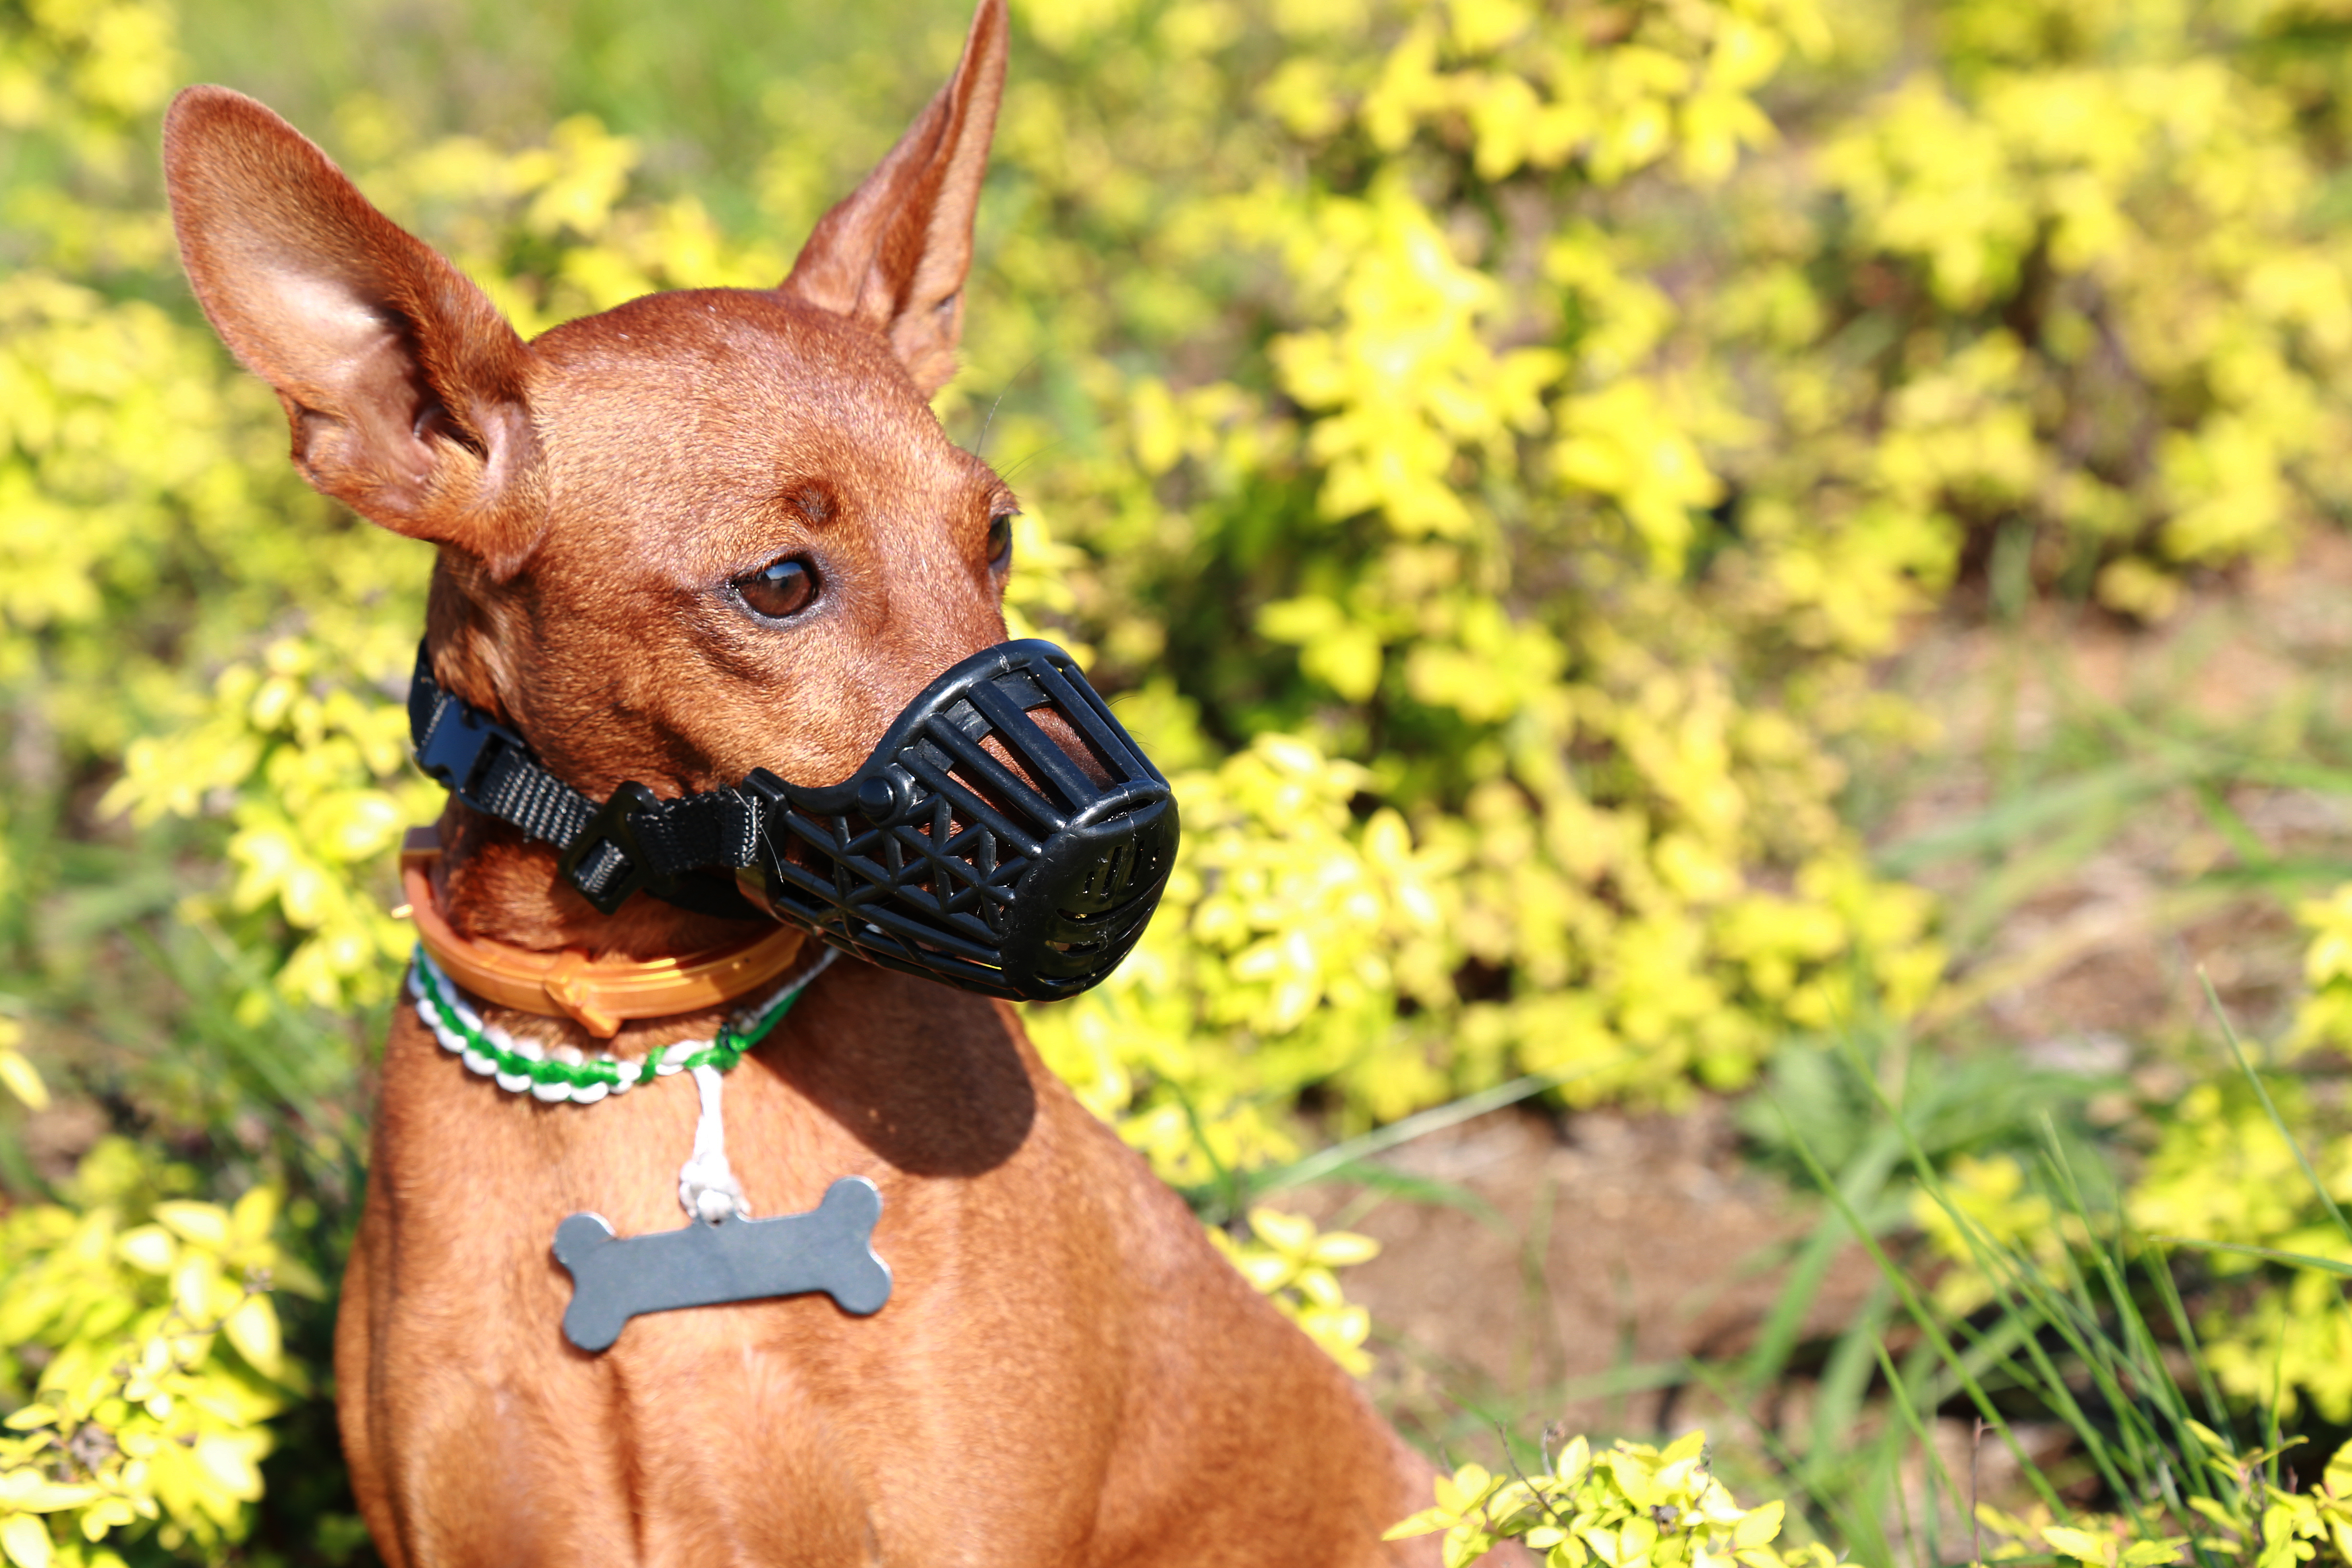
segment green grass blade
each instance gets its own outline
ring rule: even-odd
[[[2260,868],[2269,867],[2274,858],[2271,850],[2229,802],[2220,783],[2211,779],[2200,779],[2194,784],[2191,794],[2204,817],[2247,868]]]
[[[1809,1237],[1766,1317],[1756,1343],[1739,1370],[1739,1377],[1752,1400],[1780,1377],[1800,1337],[1807,1313],[1846,1238],[1849,1228],[1837,1213],[1824,1214]],[[1899,1143],[1883,1134],[1873,1137],[1848,1163],[1838,1185],[1857,1213],[1877,1198],[1900,1153]]]
[[[1809,1470],[1822,1475],[1852,1465],[1846,1446],[1860,1428],[1874,1365],[1873,1350],[1881,1342],[1895,1302],[1892,1292],[1881,1279],[1835,1343],[1817,1382],[1806,1461]]]
[[[1906,1146],[1922,1187],[1954,1222],[1978,1266],[1993,1283],[2006,1312],[2019,1309],[2001,1280],[2004,1271],[2022,1291],[2036,1315],[2064,1339],[2119,1413],[2130,1406],[2110,1368],[2112,1350],[2098,1331],[2095,1310],[2042,1288],[2031,1263],[1997,1247],[1952,1199],[1906,1117],[1858,1060],[1851,1064]],[[2138,1521],[2137,1500],[2103,1433],[2090,1419],[2038,1341],[2030,1332],[2022,1337],[2022,1346],[2037,1375],[2018,1374],[2058,1408],[2115,1492]],[[2027,1460],[2003,1426],[2003,1437],[2040,1490],[2048,1483]],[[1808,1149],[1799,1147],[1810,1168],[1818,1168]],[[2047,1500],[2054,1513],[2062,1511],[2052,1492]],[[1874,1257],[1885,1258],[1873,1242]],[[1990,1422],[1990,1409],[1979,1405]]]
[[[1891,1399],[1923,1455],[1923,1480],[1926,1550],[1921,1568],[1941,1563],[1942,1557],[1937,1531],[1937,1515],[1936,1484],[1939,1476],[1946,1492],[1957,1501],[1961,1496],[1912,1398],[1905,1380],[1886,1351],[1883,1338],[1874,1338],[1873,1349],[1888,1386]],[[1899,1466],[1896,1472],[1896,1490],[1900,1496]],[[1895,1434],[1891,1429],[1887,1436],[1891,1447]]]
[[[1355,1160],[1328,1171],[1318,1180],[1349,1184],[1388,1196],[1436,1206],[1450,1207],[1467,1213],[1492,1229],[1507,1232],[1509,1225],[1493,1205],[1467,1186],[1436,1178],[1418,1175],[1370,1161]],[[1270,1190],[1254,1182],[1252,1185],[1257,1195],[1264,1195]]]
[[[2044,1503],[2056,1514],[2065,1513],[2063,1502],[2027,1454],[1939,1322],[1859,1215],[1851,1207],[1792,1123],[1788,1127],[1793,1149],[1832,1204],[1844,1215],[1850,1229],[1885,1277],[1894,1285],[1907,1312],[1960,1380],[1963,1390],[1989,1427],[1997,1433]]]
[[[2204,1251],[2232,1253],[2352,1279],[2352,1263],[2315,1256],[2252,1246],[2168,1236],[2150,1238],[2168,1245]]]
[[[2168,1316],[2196,1376],[2207,1413],[2206,1425],[2227,1438],[2234,1448],[2237,1441],[2221,1394],[2205,1360],[2168,1262],[2158,1246],[2168,1238],[2146,1237],[2143,1241],[2157,1254],[2156,1266],[2149,1271],[2164,1300]]]
[[[1169,1086],[1184,1115],[1194,1145],[1212,1170],[1213,1181],[1206,1189],[1196,1189],[1203,1200],[1192,1202],[1196,1215],[1208,1224],[1229,1225],[1247,1210],[1249,1196],[1238,1176],[1218,1156],[1193,1102],[1181,1084],[1171,1082]],[[1188,1202],[1194,1194],[1187,1193]]]
[[[2295,1156],[2299,1168],[2328,1215],[2348,1241],[2352,1241],[2352,1226],[2326,1189],[2297,1140],[2284,1121],[2259,1074],[2254,1070],[2207,973],[2200,965],[2199,979],[2234,1060],[2255,1090],[2266,1114]]]
[[[1876,1282],[1847,1329],[1839,1337],[1819,1379],[1813,1420],[1815,1451],[1829,1451],[1840,1433],[1852,1431],[1862,1415],[1870,1381],[1874,1347],[1881,1340],[1894,1304],[1893,1294],[1883,1279]]]
[[[2082,1225],[2124,1339],[2120,1345],[2100,1333],[2100,1344],[2114,1351],[2113,1380],[2125,1384],[2126,1403],[2118,1406],[2119,1428],[2131,1438],[2132,1469],[2166,1497],[2178,1502],[2177,1474],[2196,1468],[2193,1458],[2200,1451],[2180,1394],[2129,1289],[2123,1267],[2127,1243],[2120,1229],[2111,1244],[2102,1242],[2078,1181],[2053,1121],[2042,1118],[2046,1163],[2054,1173],[2070,1210]],[[2150,1410],[2171,1429],[2168,1440],[2149,1414]]]
[[[1528,1074],[1507,1083],[1404,1118],[1396,1122],[1251,1176],[1247,1183],[1252,1194],[1261,1194],[1326,1179],[1339,1168],[1370,1158],[1425,1136],[1630,1061],[1632,1053],[1615,1053],[1602,1060],[1583,1064],[1571,1071]]]
[[[2095,814],[2112,813],[2178,784],[2181,770],[2177,766],[2156,766],[2136,758],[2075,775],[2043,788],[2011,795],[1978,815],[1937,826],[1892,846],[1876,857],[1880,868],[1892,875],[1911,875],[1934,865],[1961,857],[2009,850],[2034,834]]]

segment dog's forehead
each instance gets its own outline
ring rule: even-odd
[[[542,438],[560,465],[569,448],[606,468],[617,449],[649,466],[637,471],[701,483],[758,488],[767,479],[827,479],[850,489],[892,494],[960,479],[968,468],[881,336],[776,290],[709,289],[655,294],[554,329],[533,343],[539,372],[531,396]]]

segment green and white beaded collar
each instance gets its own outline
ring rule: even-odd
[[[459,1057],[469,1070],[495,1080],[501,1089],[544,1101],[591,1104],[654,1079],[703,1067],[727,1072],[770,1032],[835,956],[835,949],[824,948],[815,963],[761,999],[730,1014],[714,1039],[655,1047],[641,1059],[623,1059],[604,1051],[592,1057],[571,1047],[546,1047],[516,1038],[484,1020],[421,944],[415,949],[406,985],[418,1016],[446,1049]]]

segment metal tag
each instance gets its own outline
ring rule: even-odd
[[[850,1175],[833,1182],[815,1210],[759,1220],[728,1216],[712,1223],[692,1222],[678,1229],[617,1239],[609,1223],[594,1213],[576,1213],[562,1220],[554,1237],[553,1256],[573,1277],[576,1292],[562,1321],[566,1339],[584,1352],[600,1352],[614,1342],[630,1318],[644,1313],[822,1290],[847,1313],[867,1316],[885,1305],[892,1289],[891,1271],[871,1249],[871,1233],[881,1211],[881,1194],[868,1178]]]

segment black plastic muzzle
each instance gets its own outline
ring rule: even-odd
[[[412,741],[419,765],[467,804],[560,849],[559,876],[607,915],[640,892],[707,913],[742,919],[764,911],[878,963],[1011,1000],[1048,1000],[1072,995],[1101,981],[1135,944],[1164,889],[1178,843],[1178,812],[1169,787],[1061,648],[1033,639],[985,648],[942,674],[898,716],[867,761],[845,782],[824,787],[796,786],[759,769],[743,784],[664,799],[639,782],[624,783],[599,804],[543,766],[520,734],[440,688],[421,646],[409,697]]]
[[[903,710],[864,764],[846,781],[820,788],[796,785],[757,769],[741,788],[757,811],[755,863],[737,877],[743,894],[770,913],[877,963],[1011,1000],[1049,1000],[1076,994],[1102,980],[1138,942],[1166,885],[1179,840],[1179,813],[1170,787],[1060,647],[1026,639],[989,647],[952,667]]]

